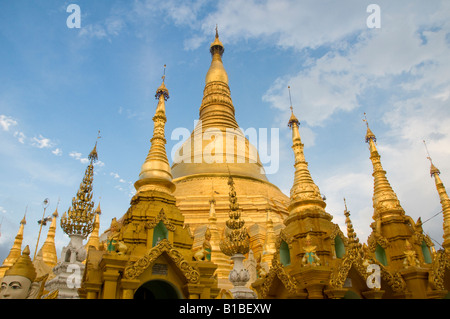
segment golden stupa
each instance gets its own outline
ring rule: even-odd
[[[268,181],[257,151],[237,125],[226,72],[222,60],[224,49],[216,30],[216,36],[210,47],[212,58],[211,65],[206,75],[204,93],[199,114],[199,121],[191,135],[176,153],[176,157],[170,167],[165,146],[166,103],[170,94],[163,80],[156,92],[157,104],[153,119],[154,126],[150,149],[135,183],[136,193],[131,200],[129,208],[123,215],[112,219],[110,228],[99,235],[100,205],[93,211],[92,193],[93,167],[88,169],[75,201],[77,209],[62,217],[61,228],[89,240],[75,251],[85,266],[77,296],[88,299],[214,299],[233,298],[231,278],[237,264],[232,258],[245,258],[247,273],[243,270],[242,285],[259,299],[382,299],[441,299],[450,297],[450,200],[437,168],[431,161],[430,175],[434,179],[443,214],[443,248],[436,251],[430,237],[423,231],[421,219],[414,221],[403,209],[382,165],[374,134],[367,123],[365,139],[369,149],[368,155],[373,167],[373,214],[372,231],[366,243],[360,243],[344,198],[346,234],[333,221],[333,214],[326,210],[326,203],[309,171],[299,130],[300,122],[294,114],[292,105],[288,125],[292,131],[292,146],[295,172],[289,198]],[[47,239],[33,264],[39,276],[50,276],[56,261],[54,238],[57,212],[55,211]],[[10,252],[0,268],[0,278],[20,258],[25,221],[24,217]],[[97,154],[94,147],[90,164]]]
[[[210,67],[206,75],[203,97],[199,112],[199,121],[189,138],[176,153],[179,157],[175,159],[171,169],[176,188],[174,195],[177,199],[177,205],[195,235],[194,246],[200,246],[213,208],[218,232],[222,238],[229,211],[228,188],[228,177],[232,175],[239,198],[240,207],[250,235],[250,246],[256,259],[260,258],[265,262],[270,263],[273,252],[264,249],[274,243],[265,242],[267,224],[273,222],[274,233],[279,233],[283,221],[287,216],[288,197],[281,192],[279,188],[268,181],[256,149],[244,135],[235,118],[235,110],[231,97],[227,74],[222,61],[224,50],[216,28],[215,40],[209,45],[212,58]],[[220,252],[217,241],[212,240],[213,249],[212,260],[218,264],[218,278],[223,282],[228,282],[228,274],[231,269],[229,259]],[[213,143],[219,139],[221,143]],[[214,204],[209,203],[213,198]]]

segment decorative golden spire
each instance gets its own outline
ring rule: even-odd
[[[346,217],[345,224],[346,222],[347,228],[347,232],[348,242],[349,246],[353,247],[354,246],[358,246],[359,244],[359,240],[357,237],[353,227],[352,222],[350,218],[350,211],[348,211],[345,198],[344,199],[344,203],[345,207],[344,214]]]
[[[139,178],[135,183],[136,192],[155,190],[171,194],[175,190],[175,186],[172,180],[171,170],[167,156],[165,146],[166,142],[165,135],[165,124],[167,120],[165,112],[165,102],[169,97],[169,92],[164,84],[165,76],[165,69],[162,78],[163,80],[161,86],[157,89],[155,97],[159,100],[153,119],[154,125],[153,136],[150,141],[151,143],[151,147],[139,174]]]
[[[228,256],[232,256],[236,254],[245,254],[249,252],[249,242],[248,235],[246,227],[244,227],[245,221],[241,219],[241,215],[237,201],[236,192],[234,186],[234,182],[231,174],[229,177],[228,184],[230,188],[229,195],[230,206],[229,218],[226,222],[227,229],[225,234],[226,238],[220,242],[220,248],[223,253]]]
[[[94,172],[93,171],[93,163],[98,160],[98,156],[96,148],[97,144],[97,140],[94,147],[88,157],[90,162],[85,172],[83,179],[76,196],[72,200],[72,206],[63,215],[60,221],[63,230],[68,236],[77,235],[84,237],[85,238],[92,232],[94,223],[94,214],[93,210],[94,202],[92,201],[93,181]]]
[[[370,159],[373,165],[374,189],[373,201],[374,213],[373,218],[376,220],[383,217],[385,213],[389,215],[395,214],[404,215],[405,213],[395,193],[386,177],[386,171],[383,170],[381,163],[379,154],[376,147],[376,139],[375,134],[371,131],[366,117],[366,113],[364,113],[365,118],[363,120],[367,126],[367,132],[364,140],[369,144],[370,155]]]
[[[440,171],[433,163],[427,148],[425,141],[423,141],[428,155],[427,159],[429,159],[431,165],[430,169],[430,173],[431,177],[434,177],[436,188],[438,192],[442,209],[443,217],[444,221],[443,226],[444,231],[443,236],[444,241],[442,245],[446,250],[450,250],[450,199],[447,193],[444,185],[440,177]]]
[[[232,102],[230,90],[228,84],[228,76],[222,61],[222,56],[224,52],[224,47],[219,38],[218,32],[216,26],[216,34],[214,42],[211,43],[210,50],[212,58],[210,67],[205,78],[205,83],[204,94],[200,110],[200,118],[203,128],[210,127],[220,128],[224,127],[235,128],[239,127],[235,118],[235,110]]]
[[[5,276],[22,276],[29,279],[33,283],[36,278],[37,274],[30,257],[30,250],[28,245],[27,245],[20,256],[17,260],[12,267],[5,272]]]
[[[295,206],[309,205],[313,203],[324,209],[326,204],[321,195],[318,187],[313,180],[308,169],[308,164],[305,159],[304,152],[304,145],[301,140],[299,130],[300,123],[293,113],[293,109],[291,104],[291,116],[288,125],[292,130],[292,139],[293,143],[292,147],[295,157],[295,163],[294,165],[295,169],[294,182],[290,192],[291,202],[290,207],[292,208]]]
[[[14,241],[13,245],[8,255],[5,259],[0,269],[0,278],[4,276],[5,271],[11,267],[21,255],[24,229],[24,225],[26,224],[26,212],[25,214],[22,220],[21,220],[19,229]]]
[[[93,229],[88,241],[86,245],[86,249],[88,250],[90,246],[94,246],[98,251],[100,247],[99,238],[100,218],[101,213],[100,202],[94,212],[95,214],[95,219]]]
[[[216,24],[216,33],[214,42],[211,43],[210,47],[210,51],[212,58],[211,66],[207,73],[205,81],[207,85],[209,82],[218,81],[228,84],[228,77],[223,65],[221,58],[224,52],[224,47],[222,43],[219,39],[218,30]]]
[[[55,243],[55,236],[57,224],[56,225],[56,220],[58,216],[58,212],[57,207],[52,215],[52,220],[47,235],[47,237],[41,249],[42,250],[42,254],[43,260],[46,264],[52,267],[56,266],[57,262],[57,255]]]

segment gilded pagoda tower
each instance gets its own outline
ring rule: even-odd
[[[176,153],[172,166],[173,183],[177,186],[174,195],[177,200],[177,205],[195,235],[194,246],[199,247],[204,236],[205,227],[209,222],[210,211],[211,187],[213,187],[214,194],[215,226],[221,238],[225,229],[229,210],[227,178],[232,174],[236,191],[239,195],[242,218],[246,222],[250,238],[250,246],[257,260],[263,255],[266,238],[266,210],[270,209],[274,232],[278,234],[283,226],[282,222],[287,216],[288,197],[275,186],[269,182],[257,151],[239,127],[235,117],[235,109],[231,96],[228,78],[222,59],[225,49],[220,39],[216,28],[215,40],[210,44],[211,63],[206,75],[203,96],[199,111],[199,121],[190,136]],[[222,286],[232,288],[227,278],[231,267],[226,257],[218,250],[212,252],[212,260],[218,264],[217,273]],[[270,262],[272,256],[265,256],[265,261]]]
[[[165,103],[169,97],[169,92],[164,83],[165,75],[162,83],[156,92],[157,106],[153,117],[154,127],[150,150],[141,168],[139,178],[135,183],[136,193],[131,200],[129,209],[121,218],[113,218],[110,228],[105,232],[107,240],[99,247],[89,246],[82,286],[79,292],[84,299],[142,299],[215,298],[219,292],[217,280],[212,277],[217,266],[203,255],[196,257],[192,249],[193,237],[188,226],[184,222],[184,218],[177,206],[174,195],[175,185],[172,181],[172,175],[165,148],[165,128],[166,118]]]
[[[17,259],[21,256],[23,237],[24,227],[26,223],[26,219],[25,216],[24,216],[20,223],[20,226],[12,247],[8,255],[3,262],[2,266],[0,268],[0,278],[2,278],[7,270],[12,267]]]

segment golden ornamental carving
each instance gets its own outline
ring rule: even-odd
[[[93,211],[94,203],[92,200],[93,194],[92,195],[93,187],[93,175],[94,177],[93,166],[94,162],[98,159],[96,148],[97,142],[88,157],[90,162],[85,172],[83,179],[76,196],[72,200],[72,206],[63,215],[60,221],[61,227],[66,234],[70,236],[73,235],[80,235],[85,238],[92,232],[95,221],[95,212]]]
[[[296,280],[287,273],[284,268],[279,261],[275,260],[272,263],[272,267],[269,272],[265,277],[260,291],[259,298],[267,298],[271,285],[276,276],[282,283],[287,290],[288,290],[290,294],[295,295],[299,290],[299,286]]]
[[[347,238],[344,234],[340,228],[338,224],[333,224],[333,227],[332,232],[331,232],[329,237],[332,242],[334,242],[335,238],[339,235],[339,236],[342,240],[344,243],[344,244],[346,248],[348,244],[348,240]]]
[[[249,240],[249,236],[246,227],[244,227],[245,221],[241,219],[241,215],[237,201],[236,192],[234,186],[234,182],[230,174],[228,184],[230,187],[229,196],[230,206],[229,219],[226,221],[225,238],[219,243],[220,249],[224,254],[228,256],[232,256],[236,254],[245,254],[249,252],[250,245]]]
[[[334,288],[342,288],[348,276],[349,271],[353,267],[359,274],[362,277],[366,280],[369,276],[366,271],[366,267],[363,264],[363,260],[359,258],[359,254],[352,250],[352,253],[348,254],[342,258],[340,263],[332,273],[330,277],[330,286]]]
[[[124,273],[124,278],[129,279],[135,279],[141,275],[145,270],[151,266],[162,253],[166,253],[172,260],[175,264],[181,271],[186,278],[188,282],[193,283],[198,283],[200,278],[200,274],[198,270],[189,265],[180,252],[173,248],[171,244],[167,239],[163,239],[145,255],[139,259],[135,262],[125,268]]]
[[[450,268],[449,257],[444,250],[440,250],[435,253],[432,269],[429,274],[429,281],[433,289],[440,290],[446,290],[444,286],[444,277],[446,268]]]
[[[384,237],[376,232],[372,232],[367,241],[369,251],[373,253],[375,251],[377,244],[381,246],[384,249],[388,248],[389,246],[390,245],[388,240]]]
[[[406,284],[402,277],[400,273],[396,272],[397,273],[392,273],[387,270],[386,267],[379,262],[375,260],[371,260],[370,263],[376,264],[380,267],[381,277],[384,281],[385,280],[395,293],[402,293],[406,292],[407,288]]]
[[[154,217],[144,225],[148,229],[152,229],[157,226],[160,221],[162,221],[166,228],[170,231],[175,231],[176,227],[175,225],[171,223],[169,219],[167,217],[163,209],[162,208],[156,217],[157,218]]]

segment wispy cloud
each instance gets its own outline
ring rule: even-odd
[[[82,153],[74,151],[73,151],[69,153],[69,156],[73,158],[83,164],[88,164],[89,162],[89,161],[88,157],[83,157]],[[97,160],[93,165],[97,167],[104,167],[105,165],[105,163],[100,160]],[[59,154],[54,154],[57,155]]]
[[[53,147],[54,143],[48,138],[43,137],[40,133],[38,137],[33,137],[32,140],[32,146],[34,146],[41,149],[44,148],[49,148]]]
[[[62,150],[59,148],[57,148],[53,150],[52,153],[57,156],[61,156],[62,154]]]
[[[15,131],[14,133],[14,137],[18,138],[17,139],[21,144],[25,144],[25,141],[26,137],[24,133],[19,131]]]
[[[89,159],[84,157],[82,157],[82,153],[76,152],[77,151],[73,151],[69,153],[69,156],[79,161],[83,164],[85,164],[89,163]]]
[[[121,184],[119,184],[114,186],[114,188],[126,194],[131,198],[135,194],[135,190],[132,182],[128,181],[127,181],[121,177],[120,176],[118,173],[114,172],[110,172],[110,176],[111,176]]]
[[[9,131],[9,129],[12,125],[13,126],[17,125],[17,121],[13,118],[12,117],[1,114],[0,117],[0,127],[5,131]]]

